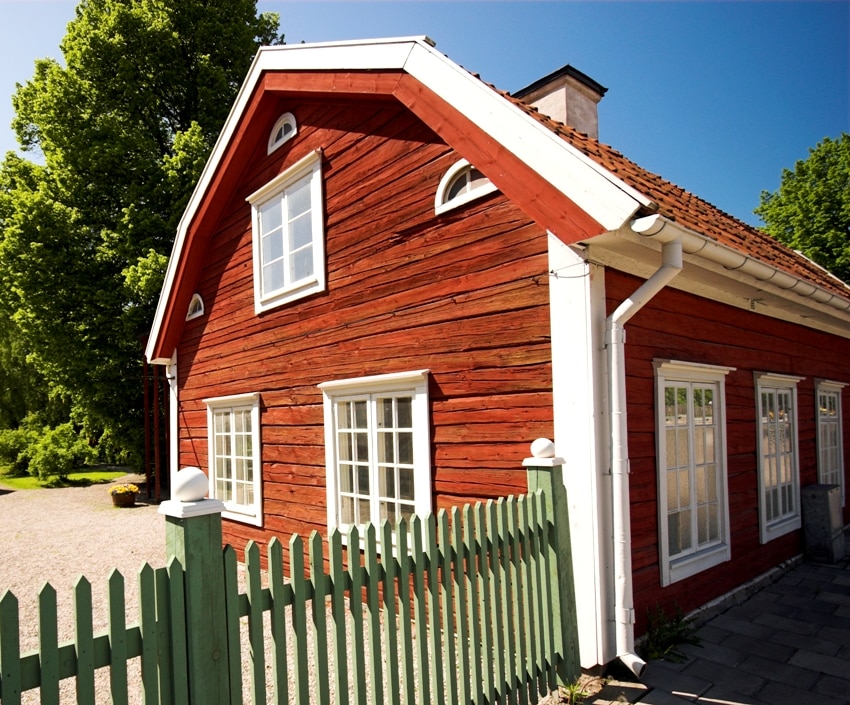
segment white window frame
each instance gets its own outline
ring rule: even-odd
[[[821,379],[816,381],[815,398],[815,409],[817,424],[818,480],[821,484],[838,484],[840,488],[841,506],[845,507],[845,493],[842,402],[842,391],[848,384]],[[836,416],[830,419],[826,414],[820,398],[825,395],[833,397],[836,402]],[[828,426],[836,426],[835,445],[827,444],[825,436],[828,432]],[[828,457],[831,451],[835,452],[836,457],[833,465]],[[832,478],[837,474],[837,481]]]
[[[729,517],[726,421],[725,377],[736,368],[671,360],[654,360],[656,382],[656,429],[658,498],[659,556],[662,587],[684,579],[731,559]],[[715,430],[714,447],[718,517],[718,538],[703,546],[698,547],[696,469],[694,454],[694,435],[699,425],[690,420],[686,427],[688,439],[688,451],[689,505],[692,509],[692,532],[695,548],[671,557],[669,545],[668,514],[668,476],[665,392],[669,385],[686,386],[690,402],[693,385],[713,385],[716,389],[715,398],[712,404],[712,416]]]
[[[757,439],[760,540],[762,544],[801,528],[801,502],[799,464],[799,412],[797,400],[797,386],[805,377],[773,373],[755,372],[754,377],[756,394],[755,405],[757,424]],[[785,482],[767,483],[766,474],[775,475],[778,481],[781,469],[775,465],[776,458],[771,459],[765,456],[762,439],[765,432],[769,433],[770,428],[762,414],[762,395],[765,393],[788,393],[792,415],[790,432],[788,436],[791,448],[784,454],[791,467],[787,469],[789,476]],[[788,488],[787,499],[794,508],[775,519],[767,520],[767,491],[773,489],[775,483],[780,491],[776,498],[781,502],[781,484]]]
[[[338,452],[336,403],[349,400],[378,397],[385,394],[409,394],[412,398],[414,506],[415,514],[423,517],[432,511],[432,478],[430,436],[430,412],[428,388],[429,369],[415,371],[371,376],[326,382],[318,385],[323,394],[326,464],[327,502],[328,531],[338,529],[345,534],[351,526],[341,522],[338,468]],[[379,514],[377,465],[373,462],[371,469],[370,520],[379,528]],[[376,459],[374,428],[370,425],[370,459]]]
[[[252,465],[253,496],[254,501],[248,505],[225,500],[225,509],[222,513],[223,517],[259,527],[263,526],[262,472],[261,455],[260,412],[260,395],[256,393],[244,394],[205,399],[202,402],[207,406],[209,498],[225,499],[217,496],[217,486],[215,428],[214,417],[217,412],[250,411],[252,445],[250,458]],[[231,443],[231,449],[236,444]]]
[[[322,153],[320,149],[312,152],[246,198],[252,207],[252,225],[253,271],[255,312],[259,314],[276,307],[325,290],[326,286],[324,218],[322,172]],[[303,181],[308,181],[311,201],[310,218],[312,238],[312,274],[292,282],[284,270],[284,284],[273,291],[264,292],[261,208],[274,199],[285,199],[288,189]],[[283,262],[287,263],[290,253],[284,237]]]
[[[463,173],[474,168],[467,160],[461,159],[449,168],[443,176],[438,186],[435,197],[435,214],[439,215],[482,197],[497,190],[495,185],[488,180],[480,185],[449,200],[448,194],[456,179]]]
[[[267,153],[270,154],[288,141],[295,137],[297,133],[297,124],[294,115],[288,112],[280,116],[274,125],[270,133],[267,148]],[[284,126],[288,126],[292,129],[287,133],[286,132],[278,139],[277,134]]]
[[[205,310],[202,297],[198,293],[194,293],[187,310],[186,321],[189,321],[199,317],[203,316]]]

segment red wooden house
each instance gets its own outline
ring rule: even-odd
[[[850,353],[850,288],[803,257],[632,162],[596,139],[595,106],[606,90],[569,66],[512,97],[496,91],[437,52],[427,38],[265,48],[259,52],[181,222],[147,350],[148,361],[167,366],[173,413],[171,467],[199,466],[210,475],[210,494],[226,502],[225,538],[233,543],[381,520],[526,490],[522,461],[535,438],[551,437],[567,465],[583,666],[628,655],[651,607],[694,609],[802,553],[801,487],[821,481],[846,486],[843,453]]]

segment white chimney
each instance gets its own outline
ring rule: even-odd
[[[608,90],[603,86],[570,65],[566,65],[513,94],[514,97],[536,108],[542,113],[555,120],[569,125],[593,138],[598,140],[598,120],[597,105]]]

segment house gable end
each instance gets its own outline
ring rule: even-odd
[[[419,117],[461,155],[477,165],[488,178],[531,217],[569,243],[588,238],[624,224],[641,204],[616,179],[537,123],[502,96],[437,53],[423,40],[397,40],[365,44],[308,47],[283,55],[283,48],[260,50],[180,224],[146,353],[149,361],[163,363],[171,358],[200,267],[206,238],[222,207],[218,194],[228,193],[240,176],[239,162],[250,152],[240,145],[254,126],[278,118],[265,115],[268,94],[330,95],[397,99]],[[534,147],[524,154],[525,143],[505,144],[517,129],[534,134]],[[510,127],[491,114],[493,108],[509,117]],[[547,150],[553,145],[562,152],[555,160]],[[489,116],[492,125],[482,127],[479,122]],[[353,67],[342,71],[333,69],[342,65]]]

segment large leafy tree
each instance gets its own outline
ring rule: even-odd
[[[780,187],[775,193],[762,192],[760,205],[754,211],[766,223],[765,230],[779,240],[802,253],[846,282],[850,282],[850,135],[844,133],[836,139],[826,138],[810,151],[808,158],[797,162],[793,171],[787,169],[783,171]]]
[[[32,79],[17,88],[13,101],[16,115],[12,123],[25,156],[10,152],[0,167],[0,314],[11,324],[0,330],[0,351],[19,366],[24,359],[31,367],[29,374],[46,384],[45,397],[65,400],[73,418],[93,433],[121,448],[136,451],[140,448],[142,338],[148,330],[177,223],[258,45],[280,43],[277,14],[257,14],[256,0],[82,0],[61,44],[65,65],[50,59],[37,61]]]

